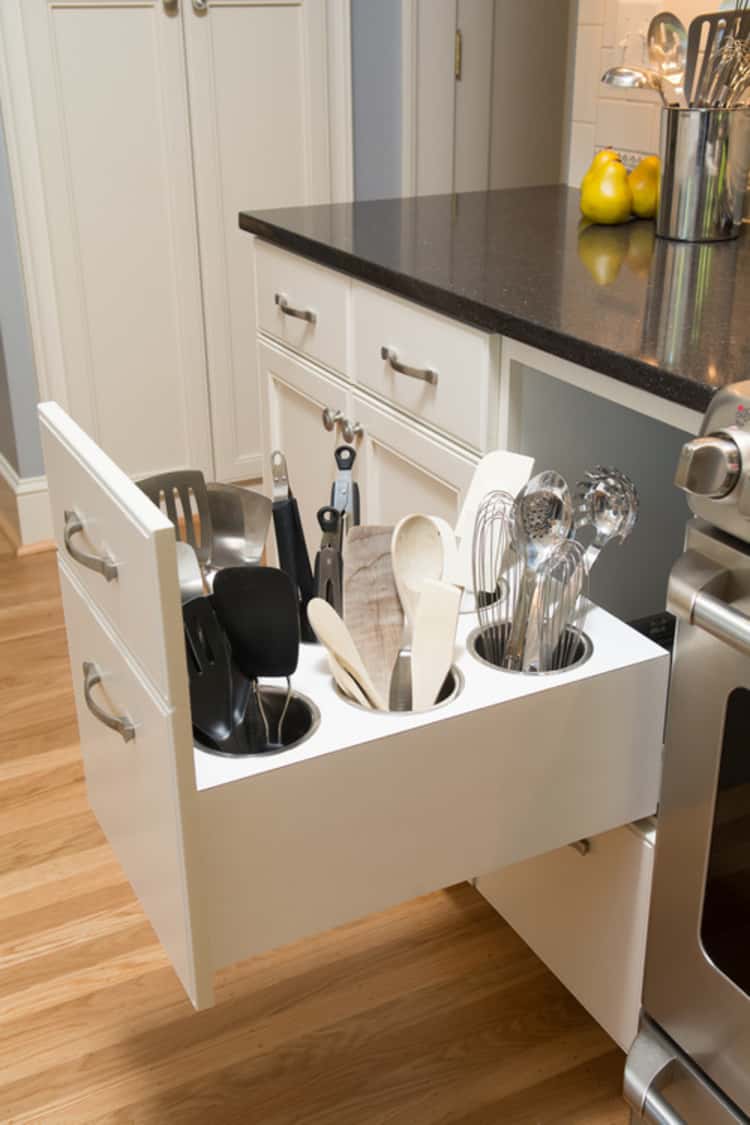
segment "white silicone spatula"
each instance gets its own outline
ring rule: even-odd
[[[386,710],[386,702],[372,681],[349,631],[344,622],[330,605],[321,598],[314,598],[308,604],[308,620],[318,638],[334,656],[339,665],[353,678],[376,709]]]
[[[458,569],[454,580],[469,589],[473,588],[472,569],[472,546],[474,525],[478,508],[484,497],[491,491],[502,490],[515,496],[529,479],[534,465],[534,458],[502,450],[495,450],[485,455],[477,465],[456,524],[455,533],[458,543]]]
[[[412,647],[412,709],[416,711],[426,710],[434,705],[453,662],[456,630],[462,592],[460,588],[444,581],[429,579],[423,583],[415,617]]]

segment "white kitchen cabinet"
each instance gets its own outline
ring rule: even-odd
[[[430,433],[408,418],[354,391],[349,411],[354,425],[362,428],[357,437],[360,479],[362,492],[363,522],[391,527],[405,514],[411,512],[428,512],[446,519],[451,526],[455,524],[464,494],[471,480],[478,458]]]
[[[479,878],[476,887],[577,998],[624,1051],[629,1050],[637,1032],[641,1003],[646,940],[654,857],[655,825],[651,819],[608,832]]]
[[[21,151],[11,153],[18,195],[21,238],[40,388],[62,404],[133,477],[181,467],[200,468],[212,477],[246,479],[261,474],[262,456],[255,337],[253,242],[237,228],[239,209],[326,201],[346,195],[346,171],[332,137],[346,148],[348,58],[340,40],[346,6],[321,0],[3,0],[0,30],[15,53],[4,90],[3,115],[12,115],[31,92],[35,130],[7,130]],[[33,172],[39,189],[37,207],[25,209]]]
[[[151,639],[123,633],[100,609],[108,576],[92,571],[100,584],[85,588],[78,579],[91,565],[71,554],[60,563],[87,787],[107,835],[195,1005],[210,1005],[212,974],[229,963],[431,890],[558,848],[584,835],[598,835],[653,811],[657,798],[669,659],[665,652],[602,610],[593,609],[586,623],[593,650],[588,660],[555,676],[511,675],[481,664],[467,648],[468,623],[460,625],[456,659],[462,690],[448,704],[420,714],[388,714],[355,709],[336,692],[320,648],[304,645],[293,686],[312,701],[320,717],[307,738],[279,753],[232,758],[209,754],[192,742],[173,528],[132,482],[54,403],[39,408],[52,503],[58,511],[74,510],[88,527],[111,498],[120,523],[133,523],[148,544],[142,584],[155,593],[160,611],[150,618]],[[115,590],[135,560],[136,544],[113,525],[109,541],[117,546]],[[158,691],[146,669],[143,646],[160,647],[167,653],[166,691]]]
[[[333,419],[347,417],[349,402],[347,387],[317,369],[268,344],[261,343],[259,347],[259,368],[263,391],[264,425],[268,450],[281,449],[286,456],[291,486],[298,503],[307,545],[312,558],[322,535],[315,516],[318,510],[330,502],[331,485],[337,472],[333,452],[342,443],[341,422]],[[327,411],[328,423],[323,419]]]

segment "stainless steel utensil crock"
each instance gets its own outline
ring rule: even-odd
[[[655,231],[659,237],[691,242],[720,241],[737,237],[742,223],[745,193],[750,162],[750,108],[722,109],[706,108],[680,109],[663,107],[661,121],[661,178],[660,199]]]

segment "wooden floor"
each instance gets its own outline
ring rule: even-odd
[[[544,1125],[624,1125],[628,1116],[619,1096],[624,1056],[473,888],[464,884],[242,964],[219,975],[216,1008],[194,1014],[86,804],[53,554],[11,559],[0,556],[0,1122],[246,1123],[250,1125]]]

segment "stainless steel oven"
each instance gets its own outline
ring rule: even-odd
[[[647,951],[641,1031],[628,1057],[624,1092],[633,1109],[632,1121],[696,1125],[749,1120],[750,1108],[750,385],[749,381],[718,393],[708,410],[700,437],[683,447],[675,482],[687,492],[695,517],[688,525],[684,553],[673,567],[669,587],[669,607],[678,619],[674,651]]]

